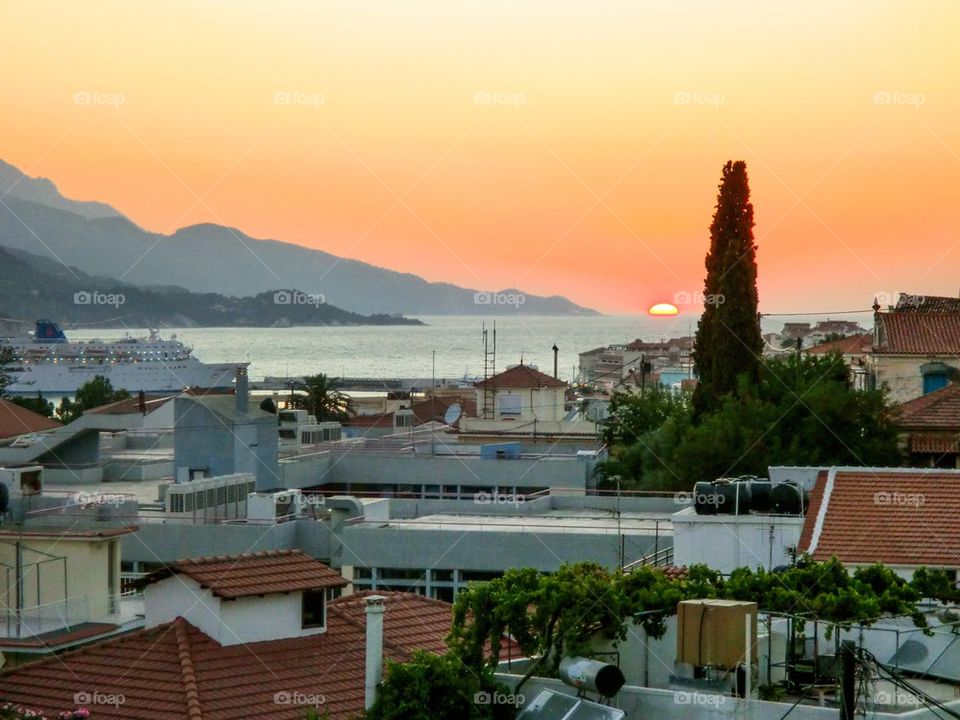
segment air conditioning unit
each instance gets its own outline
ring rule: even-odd
[[[247,497],[247,520],[252,522],[275,523],[288,521],[301,516],[303,508],[307,504],[301,491],[297,490],[281,490],[252,493]]]
[[[176,517],[187,517],[197,520],[241,519],[247,517],[247,499],[250,493],[255,491],[256,484],[254,476],[248,473],[239,473],[172,484],[167,487],[164,502],[166,513]]]

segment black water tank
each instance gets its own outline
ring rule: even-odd
[[[696,514],[705,515],[712,515],[717,513],[718,502],[720,497],[716,491],[715,483],[707,481],[696,482],[693,490],[694,496],[694,506]]]
[[[716,509],[717,514],[732,515],[743,515],[749,513],[751,506],[751,487],[749,483],[743,482],[719,481],[715,482],[716,490],[720,497]]]
[[[792,481],[788,481],[774,485],[770,493],[773,513],[788,515],[805,515],[807,504],[807,493],[803,488]]]
[[[770,512],[772,505],[771,493],[772,491],[772,483],[768,481],[754,479],[747,481],[751,489],[751,509],[757,512],[764,513]]]

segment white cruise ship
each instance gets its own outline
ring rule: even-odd
[[[128,337],[113,341],[69,341],[57,323],[40,319],[32,336],[0,339],[0,347],[10,347],[13,359],[4,369],[12,381],[5,391],[15,395],[29,395],[39,392],[46,394],[72,394],[81,386],[99,374],[107,378],[115,389],[124,389],[130,392],[175,392],[188,387],[211,388],[231,387],[238,367],[246,367],[248,363],[205,364],[191,355],[192,349],[173,336],[166,341],[152,331],[148,337]]]

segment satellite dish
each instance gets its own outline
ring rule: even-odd
[[[459,403],[455,403],[448,407],[444,414],[444,423],[448,425],[453,425],[461,417],[462,409]]]

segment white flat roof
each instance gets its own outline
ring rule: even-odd
[[[530,515],[491,515],[433,514],[414,519],[395,519],[382,523],[372,521],[365,524],[408,530],[441,530],[450,531],[559,533],[652,535],[657,534],[673,534],[670,513],[642,512],[623,512],[619,520],[614,514],[587,510],[554,510],[546,513]]]

